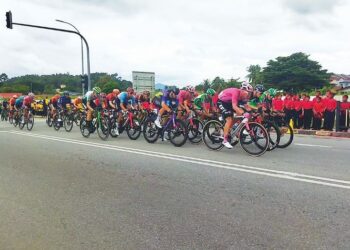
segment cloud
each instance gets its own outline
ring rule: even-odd
[[[317,6],[310,1],[265,0],[221,0],[217,1],[205,0],[179,0],[175,1],[165,0],[101,0],[60,0],[54,1],[34,0],[30,1],[20,0],[1,0],[0,9],[12,10],[15,21],[70,29],[69,26],[53,21],[58,18],[73,23],[89,41],[91,56],[91,71],[118,73],[126,79],[131,79],[132,70],[154,71],[158,82],[185,84],[191,82],[196,84],[206,78],[222,77],[226,79],[239,77],[243,78],[247,75],[246,68],[251,64],[260,64],[264,66],[267,61],[278,56],[285,56],[300,50],[307,53],[334,72],[347,73],[348,62],[346,58],[350,58],[348,23],[349,4],[339,0],[332,1],[319,0]],[[0,60],[0,70],[11,76],[26,74],[47,74],[67,72],[81,74],[80,55],[80,39],[74,35],[50,31],[33,29],[15,26],[12,31],[0,27],[0,54],[5,60]]]

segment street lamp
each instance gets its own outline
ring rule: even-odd
[[[84,75],[84,61],[83,46],[83,40],[81,37],[81,48],[82,64],[82,75]],[[67,24],[74,28],[80,35],[80,31],[72,24],[68,22],[62,20],[56,19],[55,21]],[[82,93],[84,96],[84,83],[82,86]]]

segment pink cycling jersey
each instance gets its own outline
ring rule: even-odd
[[[229,102],[231,101],[233,106],[237,106],[239,101],[240,101],[240,96],[241,90],[236,88],[228,88],[219,93],[219,100],[223,101],[224,102]]]
[[[178,95],[177,98],[180,104],[183,104],[185,100],[186,101],[191,101],[192,97],[190,93],[188,91],[184,90],[180,90]]]

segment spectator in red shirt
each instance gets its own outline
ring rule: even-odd
[[[317,101],[317,97],[320,97],[322,102],[321,92],[320,91],[316,91],[315,94],[315,96],[312,101],[315,102]]]
[[[303,111],[304,123],[304,129],[310,129],[311,125],[312,115],[312,109],[314,105],[314,102],[310,101],[310,96],[306,95],[303,101],[302,102]]]
[[[334,94],[329,91],[327,91],[326,97],[324,100],[325,109],[325,113],[324,126],[323,126],[325,130],[332,131],[334,126],[335,114],[335,110],[337,105],[337,101],[334,98]]]
[[[320,130],[321,128],[322,123],[322,119],[324,115],[324,113],[325,107],[322,101],[321,97],[316,97],[316,99],[313,103],[313,129],[316,130]]]
[[[290,119],[293,119],[294,106],[293,105],[293,95],[288,93],[287,93],[284,100],[284,104],[285,120],[289,125]]]
[[[303,123],[302,108],[302,102],[298,94],[295,94],[293,100],[293,110],[294,108],[293,117],[294,127],[298,129],[300,129],[301,128]]]
[[[349,116],[350,102],[348,102],[348,95],[344,95],[342,98],[342,102],[340,104],[340,125],[340,130],[343,131],[347,132],[349,125]],[[348,116],[348,121],[346,121],[346,117]]]
[[[277,94],[275,98],[273,98],[272,103],[272,110],[278,112],[283,112],[284,107],[284,103],[282,99],[280,98],[282,98],[281,94]]]

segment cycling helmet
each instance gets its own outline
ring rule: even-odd
[[[276,95],[278,91],[276,89],[272,88],[268,89],[267,91],[271,97],[277,96]]]
[[[16,95],[12,95],[14,96],[12,97],[17,99],[19,97]]]
[[[94,92],[98,94],[102,93],[101,92],[101,89],[99,87],[95,87],[91,90]]]
[[[257,84],[255,87],[255,91],[257,91],[261,93],[265,92],[265,87],[261,84]]]
[[[175,88],[177,87],[170,89],[169,92],[172,92],[176,95],[178,95],[180,90],[178,89],[180,88]]]
[[[214,96],[216,92],[214,89],[209,88],[208,90],[207,88],[206,94],[212,96]]]
[[[32,99],[34,99],[35,96],[34,93],[30,92],[29,94],[28,92],[28,96]]]
[[[63,94],[65,96],[69,96],[69,92],[68,91],[64,91]]]
[[[252,85],[247,82],[242,82],[241,87],[242,90],[245,90],[249,92],[253,92],[253,88]]]
[[[82,97],[83,96],[79,96],[75,99],[80,99],[81,101]]]
[[[195,92],[195,88],[193,86],[189,85],[186,87],[186,91],[191,92],[189,93],[194,93]]]
[[[133,94],[134,93],[134,89],[132,87],[128,87],[126,91],[130,94]]]
[[[117,95],[121,92],[120,91],[119,89],[113,89],[113,91],[112,92]]]
[[[104,92],[100,93],[100,97],[102,98],[106,98],[107,94],[106,96],[106,93],[102,93]]]

